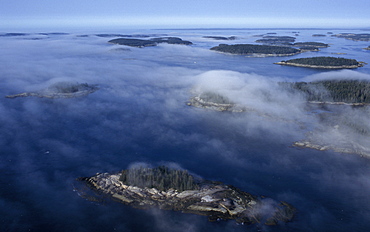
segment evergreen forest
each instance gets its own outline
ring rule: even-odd
[[[161,191],[166,191],[171,188],[180,191],[190,190],[194,190],[199,189],[199,184],[195,181],[194,177],[185,170],[176,169],[172,169],[165,166],[160,166],[156,168],[138,167],[122,171],[120,179],[124,184],[132,186],[136,186],[140,188],[155,188]]]
[[[308,98],[308,101],[333,102],[359,103],[370,103],[370,81],[362,80],[325,80],[327,81],[307,82],[299,82],[291,83],[285,82],[280,84],[289,88],[300,91],[306,94]]]

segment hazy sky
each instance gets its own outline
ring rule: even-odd
[[[0,30],[12,28],[73,26],[78,27],[118,26],[130,28],[139,27],[143,28],[164,27],[291,27],[369,27],[370,17],[368,11],[370,7],[370,1],[366,0],[351,1],[347,0],[239,0],[228,1],[214,0],[170,0],[158,0],[154,1],[146,0],[137,1],[131,0],[77,0],[55,0],[51,1],[39,0],[2,0],[0,11]]]

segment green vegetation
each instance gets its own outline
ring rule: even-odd
[[[307,95],[308,101],[331,102],[359,103],[370,103],[370,81],[350,80],[326,80],[328,81],[308,82],[282,83],[280,85],[286,86],[292,89],[300,91]]]
[[[288,47],[280,46],[261,45],[245,44],[237,44],[233,45],[221,44],[219,46],[213,47],[209,50],[211,50],[228,53],[242,55],[251,55],[255,54],[268,55],[292,55],[300,53],[300,50],[298,49]]]
[[[186,170],[171,169],[164,166],[160,166],[156,168],[137,167],[127,170],[123,170],[120,179],[123,183],[127,185],[136,186],[142,188],[148,187],[149,188],[155,188],[161,191],[165,191],[171,188],[175,189],[179,191],[190,190],[194,190],[199,189],[199,184],[195,181],[193,176],[189,174]]]
[[[359,66],[360,68],[360,63],[356,60],[355,59],[351,59],[331,57],[312,57],[308,58],[303,58],[293,59],[285,61],[280,61],[283,63],[289,63],[305,65],[322,66]]]

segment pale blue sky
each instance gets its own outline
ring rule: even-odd
[[[234,0],[230,1],[220,0],[155,0],[129,0],[19,0],[0,0],[0,30],[9,28],[46,27],[91,27],[120,26],[126,28],[148,28],[169,27],[173,28],[196,27],[327,27],[370,27],[370,0],[358,0],[354,1],[346,0]]]

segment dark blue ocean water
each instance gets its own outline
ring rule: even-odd
[[[360,30],[310,30],[296,29],[288,30],[270,29],[266,30],[175,30],[113,31],[124,34],[165,34],[193,41],[193,46],[170,45],[122,50],[120,46],[106,43],[110,38],[96,37],[92,32],[42,35],[34,33],[26,36],[1,37],[0,96],[41,89],[59,81],[73,81],[100,85],[100,90],[86,97],[73,99],[0,98],[0,231],[260,231],[369,231],[370,227],[370,160],[356,155],[296,148],[291,146],[293,142],[303,138],[306,131],[297,120],[309,126],[315,126],[317,116],[305,112],[303,107],[293,99],[287,99],[274,92],[277,100],[259,99],[258,92],[270,90],[267,83],[282,80],[290,81],[329,78],[370,78],[369,66],[349,71],[326,71],[274,65],[287,57],[255,58],[214,53],[208,49],[220,43],[253,43],[262,34],[293,35],[298,34],[296,42],[312,41],[330,43],[330,47],[317,52],[298,54],[294,58],[322,55],[351,58],[370,63],[370,52],[362,49],[369,46],[370,42],[357,42],[334,37],[312,37],[312,34],[340,33],[344,32],[367,33]],[[104,203],[90,202],[79,196],[75,189],[78,185],[75,178],[103,172],[117,172],[139,162],[154,166],[163,164],[180,166],[206,179],[221,181],[251,193],[289,202],[297,208],[298,213],[292,222],[274,227],[259,225],[243,226],[231,221],[208,222],[206,217],[169,211],[135,209],[109,200]],[[226,92],[235,97],[250,97],[262,111],[279,115],[278,119],[251,113],[224,113],[190,107],[185,104],[198,87]],[[217,41],[201,38],[206,35],[237,36],[235,41]],[[339,52],[344,55],[332,55]]]

